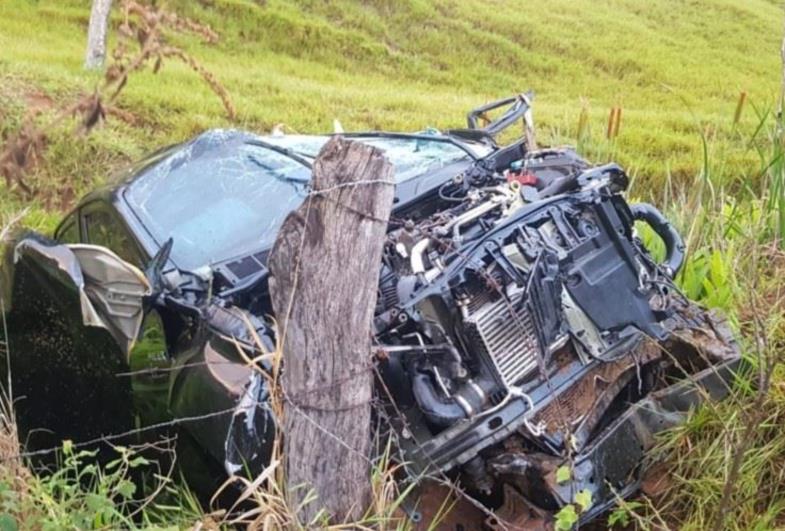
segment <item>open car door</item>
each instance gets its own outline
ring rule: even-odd
[[[134,425],[130,378],[117,375],[128,371],[127,357],[136,340],[144,316],[143,301],[151,292],[150,284],[141,271],[106,248],[83,244],[64,245],[33,235],[20,240],[10,252],[10,301],[6,300],[8,353],[4,362],[10,363],[11,385],[22,443],[29,449],[56,446],[64,439],[83,441],[129,429]]]

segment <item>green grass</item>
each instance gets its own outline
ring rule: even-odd
[[[187,138],[206,128],[232,125],[265,132],[279,122],[298,132],[330,131],[335,117],[348,129],[412,130],[432,126],[444,128],[462,125],[466,110],[478,104],[532,87],[537,92],[536,116],[542,143],[575,143],[579,113],[587,107],[589,140],[582,144],[588,155],[598,159],[614,158],[631,170],[641,193],[659,195],[667,181],[690,181],[702,156],[699,132],[711,137],[717,182],[734,186],[741,175],[755,178],[755,154],[738,138],[751,133],[757,121],[748,105],[737,128],[732,122],[740,91],[745,90],[758,105],[770,104],[779,84],[780,7],[768,0],[731,1],[622,1],[562,0],[535,5],[479,0],[333,1],[172,0],[167,5],[218,30],[222,40],[215,46],[202,45],[196,38],[174,37],[225,84],[240,113],[235,123],[229,124],[218,99],[199,78],[181,64],[169,61],[158,75],[146,71],[132,78],[119,103],[138,117],[141,125],[131,128],[115,120],[79,148],[71,141],[58,157],[59,176],[90,183],[113,167],[164,143]],[[40,90],[60,101],[96,86],[101,76],[81,70],[88,9],[78,0],[4,0],[0,10],[0,103],[24,90]],[[614,142],[604,140],[609,109],[615,104],[624,108],[620,137]]]
[[[117,104],[137,118],[133,126],[113,118],[86,138],[74,138],[67,122],[51,133],[45,161],[29,176],[49,200],[24,201],[0,182],[0,222],[26,206],[25,226],[49,231],[72,201],[128,162],[161,145],[189,138],[205,128],[233,126],[264,132],[279,123],[296,132],[329,132],[336,117],[347,130],[372,129],[411,130],[462,126],[468,108],[532,87],[537,93],[535,109],[539,140],[545,144],[576,144],[595,161],[617,160],[634,176],[631,196],[657,202],[686,237],[691,254],[677,282],[689,297],[729,314],[755,369],[776,362],[772,385],[758,401],[754,373],[726,403],[701,410],[684,426],[662,438],[661,455],[667,456],[669,485],[663,493],[622,507],[617,514],[646,529],[662,523],[689,529],[712,528],[736,449],[750,426],[753,431],[728,507],[726,526],[735,529],[767,529],[785,526],[785,432],[785,375],[780,364],[785,336],[785,302],[780,285],[785,266],[781,244],[785,228],[785,134],[773,112],[780,89],[783,6],[775,0],[647,0],[557,0],[536,4],[481,0],[369,0],[361,1],[169,0],[168,7],[212,26],[222,37],[217,45],[205,45],[194,37],[170,37],[212,71],[228,90],[238,110],[238,119],[228,122],[219,98],[186,66],[169,60],[158,74],[147,71],[132,76]],[[31,94],[43,93],[59,106],[99,85],[102,76],[81,70],[89,3],[85,0],[1,0],[0,5],[0,132],[5,138],[18,128]],[[623,107],[621,134],[611,142],[605,138],[609,109]],[[737,124],[733,120],[741,90],[750,96]],[[580,113],[589,116],[578,140]],[[643,230],[645,240],[656,248],[656,239]]]

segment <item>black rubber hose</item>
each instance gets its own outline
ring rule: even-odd
[[[429,423],[437,427],[446,428],[468,416],[467,411],[461,406],[456,397],[442,397],[438,395],[430,377],[426,374],[417,372],[412,379],[412,390],[416,401]],[[483,396],[465,386],[456,392],[473,413],[478,413],[484,404],[488,386],[478,381],[476,386],[482,389]]]
[[[454,400],[445,399],[438,396],[427,374],[418,373],[413,376],[412,387],[413,393],[418,404],[421,410],[430,423],[438,427],[445,428],[466,417],[466,413],[462,407]]]
[[[596,181],[608,175],[611,188],[625,189],[627,185],[627,178],[621,167],[614,163],[611,163],[600,166],[594,167],[578,173],[574,173],[554,180],[538,192],[541,199],[569,192],[574,190],[592,181]]]
[[[666,255],[662,266],[664,266],[669,274],[673,279],[683,264],[685,255],[685,245],[681,236],[662,213],[657,208],[650,204],[646,203],[639,203],[629,206],[634,219],[646,222],[663,241],[666,248]]]
[[[578,187],[578,180],[579,174],[573,174],[556,179],[542,189],[539,193],[539,198],[545,198],[557,195],[571,191]]]

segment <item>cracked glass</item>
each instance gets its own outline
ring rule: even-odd
[[[248,142],[255,138],[251,135],[219,131],[205,134],[147,170],[130,184],[124,196],[133,210],[160,245],[169,238],[173,238],[172,260],[182,269],[190,270],[246,254],[254,250],[272,245],[277,231],[285,216],[302,202],[306,195],[311,172],[307,166],[281,153]]]

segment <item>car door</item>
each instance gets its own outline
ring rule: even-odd
[[[7,249],[10,274],[10,301],[3,301],[6,311],[8,352],[3,361],[10,367],[13,396],[20,433],[29,449],[57,446],[63,438],[80,442],[127,430],[134,425],[130,378],[120,376],[128,373],[130,355],[136,345],[144,314],[143,301],[150,292],[150,285],[139,267],[118,255],[138,261],[141,257],[127,234],[112,233],[118,225],[107,225],[98,230],[99,216],[92,217],[88,242],[105,243],[115,246],[119,253],[110,248],[78,242],[87,236],[78,213],[64,221],[56,233],[59,242],[36,234],[29,235]]]

